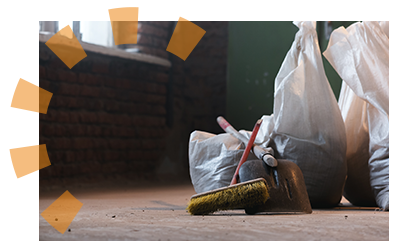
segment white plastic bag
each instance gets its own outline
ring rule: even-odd
[[[377,205],[384,209],[389,209],[389,42],[388,33],[382,27],[388,27],[388,23],[384,22],[382,26],[377,22],[358,22],[353,24],[346,29],[341,27],[335,30],[331,35],[327,50],[324,53],[324,55],[342,78],[354,92],[357,96],[367,102],[366,108],[369,130],[369,156],[370,181]]]
[[[345,125],[347,142],[347,151],[346,155],[347,167],[347,177],[343,195],[353,204],[359,206],[376,206],[375,200],[370,183],[370,176],[368,164],[369,156],[369,131],[368,124],[367,103],[356,95],[343,80],[338,102]]]
[[[195,131],[191,133],[189,143],[189,161],[191,181],[197,194],[223,187],[229,186],[237,166],[244,151],[245,145],[234,137],[226,133],[215,135],[210,133],[199,131]],[[248,157],[248,160],[257,159],[251,152]]]
[[[325,75],[315,29],[316,22],[293,22],[299,28],[294,41],[286,57],[276,78],[275,87],[274,114],[262,116],[263,122],[256,138],[255,144],[274,149],[276,158],[287,159],[296,163],[302,170],[312,206],[333,206],[340,202],[346,176],[346,167],[345,162],[346,146],[345,129],[338,105]],[[197,193],[229,185],[228,179],[232,178],[234,167],[238,163],[243,150],[244,144],[238,149],[239,141],[225,134],[215,136],[196,131],[191,134],[189,149],[189,159],[192,182]],[[239,131],[249,138],[251,131]]]
[[[347,171],[345,162],[346,146],[345,128],[337,102],[325,74],[318,42],[316,30],[316,22],[293,22],[299,28],[294,41],[282,64],[275,81],[274,120],[274,126],[266,144],[275,150],[275,157],[290,160],[296,163],[302,169],[310,200],[313,207],[328,206],[333,206],[339,203],[341,199]]]

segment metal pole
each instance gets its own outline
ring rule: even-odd
[[[80,32],[80,21],[73,21],[73,32],[79,41],[80,41],[82,36]]]

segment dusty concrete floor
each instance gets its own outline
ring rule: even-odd
[[[311,240],[356,241],[389,241],[389,212],[377,211],[373,208],[360,208],[352,207],[343,200],[345,206],[327,210],[315,209],[312,214],[294,215],[247,215],[241,210],[226,211],[206,216],[190,216],[185,209],[190,196],[195,193],[193,187],[189,184],[170,185],[123,187],[105,188],[107,187],[84,189],[72,188],[68,191],[84,204],[64,235],[60,233],[47,223],[40,214],[44,210],[66,190],[40,191],[39,224],[39,240],[84,241],[124,240],[137,241],[185,241],[189,240],[208,241],[262,241],[266,240],[281,241],[307,241]]]

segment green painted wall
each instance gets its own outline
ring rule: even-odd
[[[273,111],[274,87],[274,80],[287,53],[290,48],[298,28],[291,21],[283,22],[262,21],[258,22],[250,21],[233,21],[229,23],[229,29],[227,95],[227,119],[235,128],[240,129],[252,130],[255,122],[263,115],[270,115]],[[336,97],[340,94],[341,80],[334,70],[325,59],[323,59],[326,73]],[[328,43],[328,40],[325,34],[323,22],[317,22],[317,28],[321,48],[321,52],[325,50]],[[353,22],[343,22],[336,21],[331,22],[332,30],[342,25],[346,27]]]

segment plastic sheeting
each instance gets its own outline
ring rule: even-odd
[[[358,22],[353,24],[346,29],[342,27],[335,30],[331,35],[327,50],[324,53],[324,55],[342,78],[356,95],[366,102],[366,109],[369,132],[369,157],[368,164],[370,173],[370,183],[377,203],[381,208],[389,210],[389,37],[388,22]],[[363,149],[356,153],[361,156]]]

